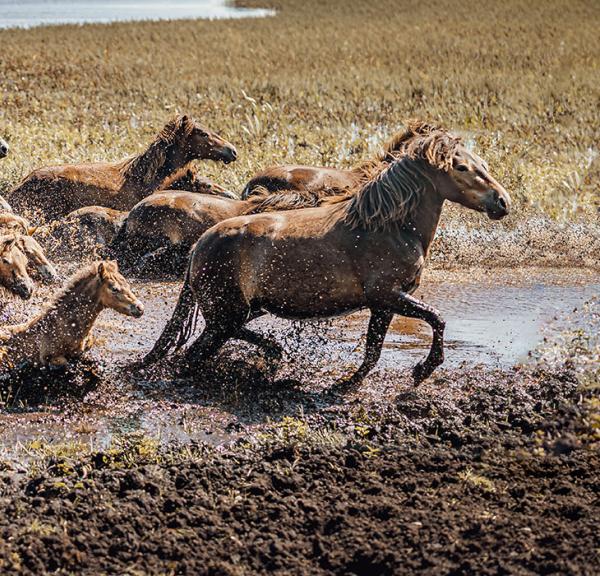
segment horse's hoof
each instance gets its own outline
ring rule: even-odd
[[[415,386],[419,385],[431,375],[434,369],[434,366],[429,365],[425,362],[419,362],[414,368],[412,372],[413,379]]]
[[[355,375],[351,375],[337,380],[329,390],[330,390],[332,394],[345,394],[349,392],[357,390],[362,382],[362,378]]]

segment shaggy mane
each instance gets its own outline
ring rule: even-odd
[[[365,163],[361,168],[366,180],[358,191],[336,201],[347,201],[345,221],[353,228],[364,227],[370,230],[385,230],[391,225],[404,225],[409,218],[413,217],[422,195],[431,182],[425,172],[425,164],[442,171],[449,171],[452,166],[452,161],[461,140],[439,127],[420,121],[412,120],[408,125],[406,130],[395,135],[386,143],[377,160]]]
[[[261,186],[255,188],[256,194],[252,196],[247,200],[249,207],[243,213],[244,215],[257,214],[267,212],[292,210],[310,207],[315,207],[320,205],[323,195],[318,192],[312,191],[307,191],[285,190],[272,194],[265,188]]]
[[[171,146],[183,144],[192,132],[194,128],[194,121],[187,116],[179,115],[167,122],[155,139],[144,152],[129,159],[125,165],[123,174],[125,178],[131,178],[147,185],[154,183],[158,178],[160,169],[164,166],[166,159],[168,150]]]

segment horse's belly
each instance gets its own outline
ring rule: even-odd
[[[265,311],[282,318],[293,320],[299,320],[322,319],[332,318],[350,314],[365,307],[365,304],[358,305],[355,303],[351,305],[341,303],[337,304],[331,303],[326,303],[321,305],[317,302],[310,305],[307,304],[303,306],[295,304],[291,305],[287,303],[273,302],[262,303],[260,308]]]

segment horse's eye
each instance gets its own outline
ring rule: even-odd
[[[461,165],[463,164],[455,166],[457,167],[454,168],[459,171],[465,171],[465,172],[469,170],[469,168],[465,165]]]

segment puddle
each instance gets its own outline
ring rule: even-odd
[[[54,443],[76,442],[98,449],[109,447],[114,439],[127,433],[142,431],[165,443],[199,440],[217,445],[232,441],[258,426],[276,412],[293,413],[306,404],[307,391],[319,390],[360,362],[368,318],[365,312],[322,323],[297,324],[272,318],[258,319],[254,324],[257,328],[271,332],[285,347],[287,355],[277,374],[277,378],[291,378],[301,382],[301,390],[281,399],[277,390],[208,392],[199,386],[157,379],[133,380],[123,366],[150,347],[170,315],[179,291],[180,283],[134,283],[134,288],[147,307],[144,318],[136,320],[105,311],[96,326],[97,344],[91,355],[101,364],[102,384],[82,400],[75,400],[64,406],[15,407],[0,414],[0,459],[27,460],[29,443],[34,439]],[[495,368],[506,368],[528,360],[528,353],[539,345],[546,336],[581,321],[574,312],[592,297],[600,294],[599,273],[576,270],[547,270],[525,269],[508,271],[428,272],[417,296],[439,309],[446,321],[446,368],[470,367],[482,364]],[[381,359],[375,371],[406,378],[413,365],[425,356],[430,346],[430,328],[419,322],[396,317],[388,333]],[[11,322],[20,321],[31,307],[8,306],[3,313]],[[236,348],[250,364],[256,355],[254,347],[231,345],[227,359]]]

